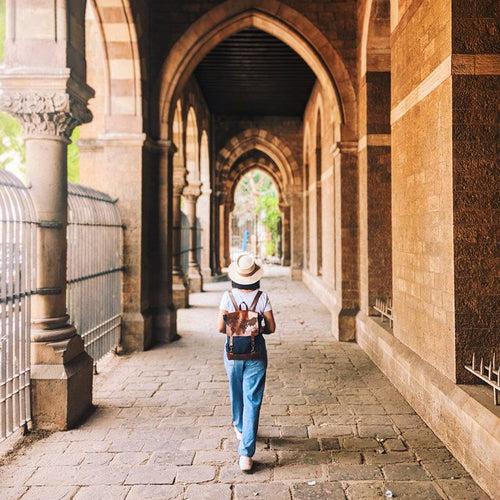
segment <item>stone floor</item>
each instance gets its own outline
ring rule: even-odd
[[[214,332],[216,309],[225,283],[207,285],[208,292],[191,296],[193,307],[179,312],[180,340],[174,344],[109,361],[96,378],[95,400],[98,409],[83,426],[73,431],[55,433],[24,445],[0,467],[0,498],[74,499],[242,499],[246,498],[281,499],[363,499],[383,497],[389,490],[396,498],[419,499],[484,499],[488,498],[361,350],[354,344],[338,344],[328,334],[330,321],[328,313],[301,283],[290,281],[275,269],[271,269],[269,278],[263,282],[273,301],[279,331],[268,339],[270,362],[254,475],[242,475],[236,466],[236,442],[231,429],[225,375],[222,362],[223,336]]]

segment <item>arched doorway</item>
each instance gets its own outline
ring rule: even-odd
[[[355,318],[358,308],[358,271],[352,256],[357,254],[357,189],[352,190],[353,182],[357,177],[357,146],[355,142],[357,127],[355,94],[345,65],[337,51],[323,34],[299,12],[277,1],[254,0],[247,3],[225,2],[212,9],[190,26],[172,47],[164,63],[160,80],[157,123],[159,136],[167,141],[172,135],[172,117],[176,100],[192,83],[193,75],[199,76],[198,69],[214,50],[237,35],[241,38],[272,38],[290,50],[314,75],[315,83],[309,101],[321,100],[325,104],[321,113],[321,159],[307,164],[313,169],[320,164],[310,179],[320,177],[316,182],[314,219],[317,224],[317,211],[323,219],[315,226],[314,241],[310,242],[310,254],[316,258],[314,273],[309,273],[306,282],[325,302],[332,312],[334,334],[339,338],[350,339],[354,338]],[[293,277],[302,278],[304,243],[303,219],[304,213],[302,171],[297,167],[297,174],[289,185],[293,189],[287,194],[286,207],[290,214],[288,230],[292,234],[290,250]],[[215,231],[212,246],[218,250],[221,267],[228,265],[230,241],[227,233],[230,202],[222,183],[211,182],[215,189],[211,210],[218,227]],[[229,153],[223,162],[230,167],[242,155],[228,133],[222,139],[215,134],[215,153]],[[261,137],[242,137],[240,144],[247,149],[262,145]],[[282,151],[276,143],[268,147],[273,161]],[[324,262],[324,248],[333,248]],[[215,164],[214,176],[219,178],[219,165]],[[208,80],[206,88],[219,83]],[[317,143],[317,137],[311,137],[310,145]],[[311,133],[316,133],[316,127],[311,125]],[[322,232],[322,227],[328,227],[328,231]],[[322,217],[328,213],[328,221]],[[254,93],[249,87],[248,94]]]
[[[282,251],[282,215],[279,208],[279,194],[278,189],[272,177],[256,165],[242,175],[237,182],[233,194],[233,208],[230,218],[230,253],[233,260],[240,252],[250,252],[261,261],[276,264],[281,263]]]

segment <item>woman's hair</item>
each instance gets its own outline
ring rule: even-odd
[[[232,288],[248,290],[258,290],[260,287],[260,281],[255,282],[257,283],[249,284],[239,284],[231,280],[231,284]]]

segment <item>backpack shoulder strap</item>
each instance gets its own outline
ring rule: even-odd
[[[239,310],[239,307],[235,298],[232,292],[233,291],[228,291],[229,296],[235,310],[235,312]]]
[[[259,290],[256,295],[249,309],[251,311],[255,312],[258,302],[262,294],[262,292],[263,291]]]

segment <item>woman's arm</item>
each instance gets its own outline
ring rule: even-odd
[[[220,309],[219,310],[217,321],[217,327],[219,332],[222,333],[226,333],[226,326],[223,318],[225,314],[227,314],[228,311]]]
[[[276,325],[272,309],[268,311],[264,312],[265,327],[266,333],[274,333],[276,329]]]

